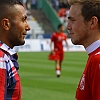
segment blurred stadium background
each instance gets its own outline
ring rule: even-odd
[[[28,15],[28,22],[30,25],[31,29],[27,34],[25,40],[26,41],[24,46],[20,46],[14,48],[19,55],[19,59],[20,71],[19,71],[21,79],[23,95],[22,96],[22,100],[70,100],[74,100],[75,96],[75,92],[80,78],[85,65],[87,59],[87,55],[83,47],[84,46],[76,46],[72,44],[70,38],[66,29],[67,21],[67,17],[69,10],[70,6],[67,1],[68,0],[23,0],[27,15]],[[64,43],[65,57],[65,58],[63,62],[63,66],[61,76],[60,78],[57,78],[55,72],[55,64],[53,61],[49,61],[48,59],[48,55],[50,51],[49,42],[50,44],[50,38],[51,34],[55,31],[57,31],[57,25],[61,23],[63,23],[65,27],[65,34],[67,34],[68,40],[68,41],[70,48],[68,52]]]

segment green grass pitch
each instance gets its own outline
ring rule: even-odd
[[[55,70],[55,62],[53,61],[48,60],[47,57],[49,53],[50,52],[20,52],[18,53],[19,57],[19,64],[20,68],[19,73],[21,78],[22,88],[22,100],[74,100],[75,96],[76,89],[80,78],[85,66],[86,62],[86,61],[88,57],[86,52],[65,52],[65,57],[63,62],[62,67],[61,77],[59,78],[56,77]]]

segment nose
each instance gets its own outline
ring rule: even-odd
[[[30,29],[30,26],[27,21],[26,30],[27,31],[31,30]]]
[[[69,21],[66,28],[68,29],[66,30],[68,30],[72,29],[71,28],[69,24]]]

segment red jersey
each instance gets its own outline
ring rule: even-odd
[[[89,57],[84,71],[78,86],[76,93],[76,100],[100,100],[100,40],[97,41],[93,43],[93,44],[86,48],[86,50],[88,53]]]
[[[57,51],[63,51],[63,41],[67,39],[66,33],[65,35],[63,32],[61,33],[54,32],[56,33],[53,33],[51,37],[51,41],[55,42],[54,43],[54,50]]]

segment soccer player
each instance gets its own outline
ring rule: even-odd
[[[16,52],[13,49],[14,45],[15,46],[23,45],[25,43],[24,39],[27,31],[30,30],[29,24],[27,22],[27,16],[24,9],[23,4],[20,0],[0,0],[0,100],[21,100],[21,89],[20,78],[18,72],[19,68],[17,60],[18,57]]]
[[[64,56],[63,45],[63,41],[67,42],[66,43],[67,48],[69,48],[67,40],[67,37],[65,33],[64,32],[64,28],[63,24],[59,24],[58,27],[58,31],[53,33],[51,37],[51,41],[50,46],[52,54],[56,55],[55,56],[54,58],[56,67],[56,71],[57,77],[59,77],[61,72],[62,63]],[[54,43],[54,48],[52,48],[53,46]]]
[[[100,100],[100,0],[69,0],[69,2],[71,5],[70,11],[68,17],[68,23],[67,28],[71,37],[71,41],[76,45],[83,45],[86,50],[88,54],[88,58],[87,63],[81,78],[76,92],[76,100]]]

